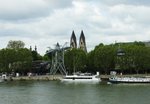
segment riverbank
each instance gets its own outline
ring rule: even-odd
[[[32,80],[39,81],[52,81],[59,80],[64,76],[62,75],[39,75],[37,76],[26,76],[12,77],[8,77],[8,80],[19,81],[28,81]],[[130,75],[116,75],[119,77],[144,77],[149,76],[150,78],[150,74],[132,74]],[[112,76],[110,75],[100,75],[100,77],[102,81],[106,81],[110,79],[109,78]]]
[[[9,78],[10,80],[17,81],[28,81],[32,80],[39,81],[49,81],[60,80],[62,77],[62,75],[40,75],[36,76],[22,76]]]

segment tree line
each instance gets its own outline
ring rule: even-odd
[[[79,49],[75,49],[69,50],[66,52],[66,59],[65,63],[68,70],[70,72],[74,71],[73,69],[75,66],[76,71],[90,72],[94,72],[98,71],[104,74],[109,74],[111,70],[112,71],[116,71],[119,73],[133,74],[138,73],[149,73],[150,71],[150,47],[145,46],[145,44],[141,42],[134,42],[132,43],[118,43],[107,45],[102,44],[102,43],[96,46],[93,50],[88,53],[86,53],[83,51]]]
[[[70,49],[66,51],[65,52],[65,66],[68,73],[70,74],[77,71],[94,73],[97,71],[104,74],[109,74],[111,70],[112,71],[115,71],[129,74],[142,73],[150,73],[150,47],[145,46],[145,44],[141,42],[135,42],[131,43],[118,43],[107,45],[105,45],[101,43],[94,48],[94,49],[87,53],[80,49]],[[31,51],[31,50],[24,47],[25,43],[21,41],[9,41],[6,48],[1,49],[0,52],[0,73],[5,72],[9,73],[14,72],[24,73],[31,72],[37,72],[44,73],[42,72],[48,73],[50,69],[50,68],[46,70],[42,66],[41,69],[36,69],[37,65],[33,67],[33,63],[35,62],[39,62],[40,65],[42,64],[40,62],[49,62],[50,67],[51,65],[51,60],[52,60],[50,56],[46,54],[42,56],[35,51]],[[42,61],[38,61],[39,60],[40,60]]]
[[[31,51],[30,49],[26,48],[25,47],[25,43],[19,40],[20,41],[14,41],[10,40],[7,45],[7,47],[0,50],[0,73],[10,73],[14,72],[15,73],[19,73],[23,75],[29,73],[27,72],[31,72],[35,69],[32,68],[33,61],[38,60],[42,60],[42,56],[38,54],[35,50]]]

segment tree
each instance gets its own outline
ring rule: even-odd
[[[100,70],[98,71],[104,71],[106,73],[112,69],[114,69],[115,66],[114,59],[115,54],[114,47],[110,45],[104,45],[106,46],[100,45],[99,47],[95,48],[94,52],[95,51],[94,59],[95,59],[94,63],[95,67],[98,67],[96,68]]]
[[[91,51],[87,54],[87,70],[90,72],[94,72],[98,70],[96,66],[95,65],[95,51],[93,50]]]
[[[46,61],[50,61],[50,58],[48,54],[45,54],[42,58],[42,60]]]
[[[18,71],[21,72],[26,72],[30,70],[32,61],[32,55],[29,49],[25,48],[20,48],[17,52],[17,57],[18,55],[17,59],[18,57],[17,62],[20,62],[21,64],[21,66],[20,66]]]
[[[24,48],[25,44],[24,42],[19,40],[17,41],[10,40],[7,45],[7,48],[15,49]]]
[[[131,73],[136,72],[138,74],[140,72],[144,73],[144,71],[148,70],[150,65],[149,66],[150,62],[150,61],[147,60],[150,60],[150,51],[149,53],[150,47],[146,47],[143,43],[139,42],[133,42],[135,43],[122,44],[121,47],[125,52],[125,55],[120,57],[122,57],[123,58],[119,58],[123,60],[119,60],[119,63],[121,67],[120,68],[121,71],[126,71],[126,73],[130,73],[129,72]]]
[[[25,48],[21,48],[17,50],[13,49],[6,48],[1,50],[0,51],[0,64],[1,72],[7,72],[9,73],[13,71],[15,72],[19,72],[24,73],[28,71],[30,69],[31,69],[32,56],[30,50],[29,50]]]
[[[87,61],[86,63],[87,58],[86,60],[86,54],[83,50],[79,49],[71,49],[73,50],[69,50],[65,52],[65,65],[67,69],[67,72],[68,70],[70,74],[71,73],[75,71],[82,71],[82,72],[86,70],[86,65]]]
[[[41,55],[36,52],[38,51],[32,51],[32,53],[33,61],[40,60],[42,60],[42,56]]]
[[[136,72],[138,74],[140,70],[144,70],[146,68],[147,64],[147,58],[148,60],[147,54],[148,54],[146,50],[146,47],[140,46],[135,46],[134,49],[133,59],[134,63],[134,69]]]
[[[10,72],[11,71],[9,67],[9,64],[14,63],[12,62],[16,61],[16,53],[14,49],[4,49],[0,50],[0,63],[1,67],[0,68],[1,68],[1,72]]]

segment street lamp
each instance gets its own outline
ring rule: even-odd
[[[124,50],[120,48],[117,50],[117,56],[124,56],[125,54]]]

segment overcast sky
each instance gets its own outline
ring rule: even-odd
[[[27,48],[37,46],[38,52],[43,55],[49,47],[54,48],[54,44],[58,42],[62,45],[67,41],[69,46],[69,44],[72,31],[74,30],[77,40],[78,45],[79,43],[79,37],[82,29],[83,30],[86,38],[86,42],[88,51],[92,50],[97,45],[100,43],[108,44],[118,42],[141,41],[146,41],[150,40],[150,0],[0,0],[0,48],[5,48],[9,40],[20,40],[25,42]]]

